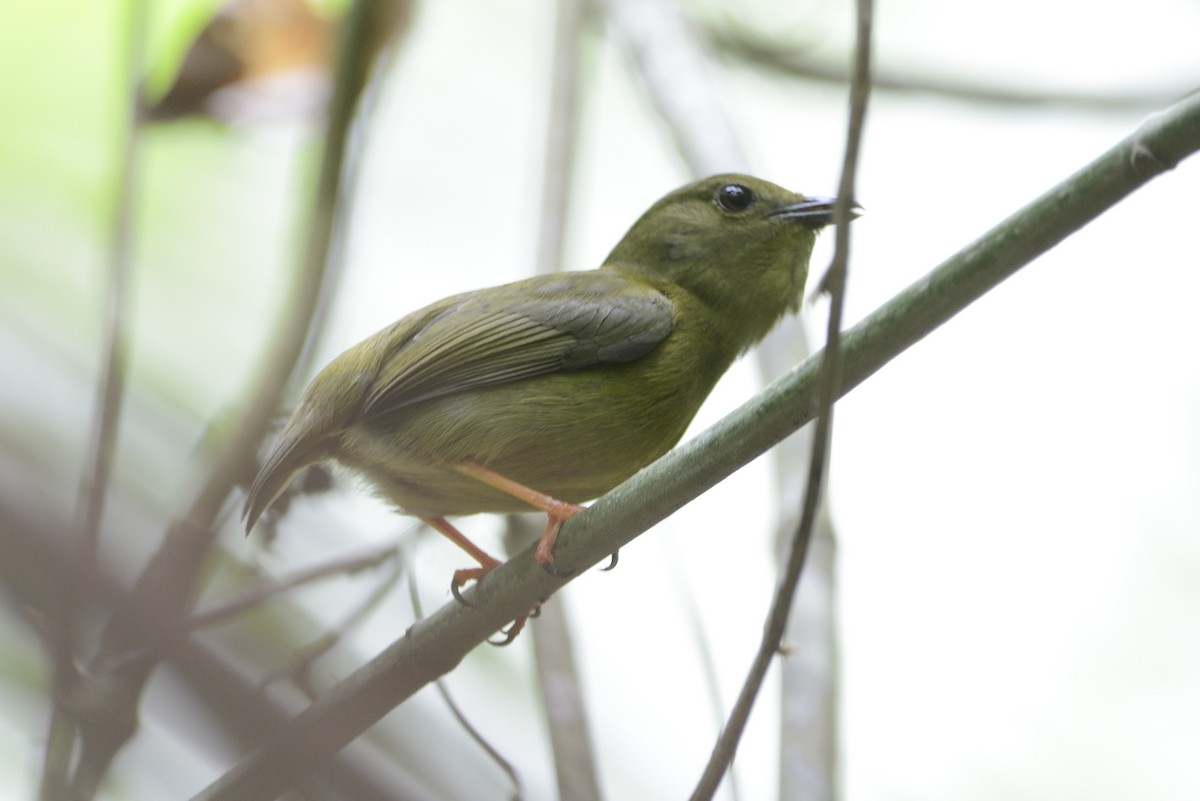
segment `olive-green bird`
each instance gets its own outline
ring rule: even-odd
[[[560,524],[582,509],[578,504],[603,494],[669,450],[679,440],[710,390],[738,355],[763,338],[787,311],[798,309],[817,231],[832,222],[834,200],[800,195],[747,175],[727,174],[706,178],[669,193],[643,214],[597,270],[552,274],[453,296],[416,311],[342,353],[314,378],[252,485],[244,509],[247,532],[303,467],[331,458],[364,476],[380,496],[432,526],[469,552],[481,566],[455,573],[455,589],[500,564],[453,528],[444,518],[483,512],[506,513],[541,508],[550,516],[535,558],[549,567]]]

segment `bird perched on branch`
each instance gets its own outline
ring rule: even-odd
[[[800,195],[747,175],[726,174],[706,178],[669,193],[642,215],[597,270],[547,275],[449,297],[412,313],[339,355],[313,379],[252,485],[244,509],[247,532],[302,468],[330,458],[362,475],[381,497],[423,520],[468,552],[479,566],[455,572],[453,589],[487,575],[499,562],[458,532],[445,518],[482,512],[505,513],[541,509],[549,516],[535,558],[549,569],[559,528],[588,501],[606,492],[675,446],[713,386],[737,356],[762,339],[787,311],[799,308],[817,230],[833,222],[833,199]],[[508,629],[510,640],[524,619]]]

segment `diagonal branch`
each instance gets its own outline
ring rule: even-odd
[[[1097,217],[1132,192],[1200,148],[1200,93],[1153,117],[1102,156],[992,229],[843,334],[842,372],[836,395],[841,397],[1019,269]],[[570,581],[551,577],[534,562],[530,546],[463,595],[471,606],[451,603],[409,629],[407,633],[300,715],[279,737],[265,744],[196,797],[210,801],[269,799],[279,795],[411,695],[458,664],[466,654],[500,628]],[[556,568],[579,571],[603,559],[812,419],[822,354],[817,354],[779,379],[725,419],[622,484],[564,526],[556,551]]]
[[[580,121],[580,100],[583,87],[581,64],[589,9],[585,0],[557,0],[555,15],[555,28],[550,80],[534,268],[536,274],[549,274],[561,269]],[[538,625],[531,633],[538,689],[547,726],[559,796],[584,801],[602,799],[589,718],[577,664],[572,630],[562,604],[543,606]],[[511,553],[541,531],[542,523],[530,523],[528,515],[509,515],[506,520],[505,549]],[[501,757],[489,748],[489,752],[514,778],[516,799],[523,793],[518,777]]]

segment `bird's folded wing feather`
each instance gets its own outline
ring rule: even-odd
[[[461,296],[412,334],[387,356],[362,409],[365,417],[374,417],[423,400],[566,370],[580,369],[600,364],[631,362],[653,349],[669,335],[673,327],[672,305],[665,296],[643,284],[592,273],[586,281],[547,278],[536,282]]]

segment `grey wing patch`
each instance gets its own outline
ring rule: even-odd
[[[547,372],[560,364],[571,343],[570,338],[517,314],[480,308],[475,304],[463,304],[448,310],[423,329],[392,357],[382,371],[378,382],[367,397],[364,408],[368,416],[382,414],[409,404],[479,387],[518,380]]]
[[[661,343],[673,330],[672,304],[658,292],[641,291],[607,293],[580,301],[543,296],[498,308],[479,298],[469,298],[443,311],[406,342],[381,369],[378,381],[365,400],[364,415],[372,417],[424,400],[566,370],[580,369],[603,363],[626,363],[637,359]]]
[[[673,330],[672,304],[663,296],[654,291],[641,294],[627,293],[616,300],[566,302],[552,311],[553,326],[572,335],[574,342],[562,364],[562,369],[578,369],[600,363],[626,363],[636,360],[658,346]]]

